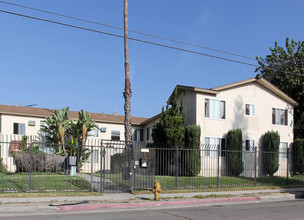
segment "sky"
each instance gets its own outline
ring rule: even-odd
[[[122,38],[36,20],[0,12],[0,25],[1,29],[0,40],[0,104],[24,106],[36,104],[36,107],[57,109],[69,106],[70,110],[77,111],[83,109],[89,112],[111,114],[116,111],[119,115],[124,115],[124,42]],[[129,0],[128,21],[130,30],[154,35],[201,46],[196,47],[129,32],[129,37],[205,54],[257,65],[256,56],[263,57],[270,53],[269,48],[274,46],[276,40],[280,46],[285,46],[286,37],[299,41],[304,40],[303,18],[304,0],[257,0],[253,1],[235,0],[228,1],[222,0],[152,0]],[[131,116],[152,117],[160,112],[177,84],[205,88],[211,88],[255,77],[255,67],[211,57],[129,40],[129,58],[132,95],[131,102]],[[9,2],[113,26],[123,28],[123,0],[5,0]],[[62,17],[5,4],[0,0],[0,10],[32,16],[123,36],[122,30]],[[244,58],[201,48],[205,47],[248,57],[253,59]]]

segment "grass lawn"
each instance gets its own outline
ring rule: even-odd
[[[35,191],[33,192],[46,191],[77,191],[90,190],[90,183],[83,178],[75,176],[70,176],[52,173],[32,173],[30,176],[28,173],[24,173],[8,174],[0,173],[0,192],[14,192],[12,191],[24,192]]]
[[[304,175],[299,175],[290,177],[287,185],[287,181],[285,177],[271,176],[260,177],[256,179],[256,186],[254,178],[242,177],[233,177],[223,176],[219,178],[215,177],[204,177],[200,176],[194,177],[178,177],[178,179],[174,176],[154,176],[156,178],[139,175],[135,175],[135,189],[138,184],[142,184],[144,189],[150,187],[151,181],[159,181],[161,185],[162,189],[174,189],[178,188],[181,189],[210,188],[214,188],[218,187],[223,188],[248,187],[261,186],[304,186]],[[124,180],[121,173],[117,173],[115,174],[104,174],[104,178],[112,181],[121,186],[130,187],[130,180]],[[93,175],[99,176],[99,174],[95,174]]]

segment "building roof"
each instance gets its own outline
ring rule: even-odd
[[[25,116],[34,117],[38,117],[45,118],[54,114],[55,110],[55,109],[40,108],[30,107],[26,107],[7,105],[0,105],[0,114]],[[124,116],[121,115],[97,113],[89,113],[94,121],[96,122],[103,123],[110,123],[123,124],[124,122]],[[143,122],[147,120],[149,118],[137,117],[131,117],[131,121],[132,125],[139,125]],[[78,112],[76,111],[69,111],[69,117],[73,119],[77,119],[78,117]]]
[[[241,86],[252,83],[257,83],[262,86],[269,90],[281,98],[294,106],[299,106],[298,102],[297,102],[282,91],[265,79],[263,78],[251,78],[246,80],[245,80],[226,85],[214,88],[209,89],[205,89],[180,85],[175,86],[179,90],[189,90],[195,92],[208,94],[213,95],[215,95],[223,91]],[[170,97],[171,97],[173,93],[172,93]]]

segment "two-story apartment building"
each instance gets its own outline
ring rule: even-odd
[[[241,128],[243,136],[243,146],[245,151],[253,152],[256,146],[261,151],[263,148],[263,135],[268,131],[277,131],[280,135],[280,150],[284,151],[292,144],[294,139],[293,132],[294,120],[293,115],[294,107],[299,104],[262,77],[250,79],[211,89],[206,89],[177,85],[179,96],[179,101],[182,94],[184,95],[184,106],[187,111],[186,120],[186,125],[195,124],[201,126],[201,141],[207,146],[219,146],[224,150],[226,145],[226,136],[229,130]],[[208,167],[212,158],[217,159],[217,152],[215,151],[202,156],[202,162],[206,157],[210,157],[202,167]],[[245,162],[251,163],[252,158],[246,158],[249,154],[245,154],[243,158],[244,165],[250,170],[254,170],[250,165]],[[282,169],[286,164],[285,160],[286,155],[280,155],[280,165]],[[224,155],[220,155],[222,161],[220,166],[225,167]]]
[[[201,142],[206,145],[215,145],[225,149],[226,137],[227,132],[232,129],[241,128],[243,135],[243,144],[245,151],[253,151],[254,147],[263,148],[263,134],[268,131],[279,131],[281,142],[281,148],[289,148],[293,141],[293,112],[294,108],[298,103],[263,78],[253,78],[246,80],[215,88],[207,89],[178,85],[176,86],[179,95],[178,100],[183,93],[184,105],[187,112],[185,126],[195,124],[201,126]],[[11,105],[0,105],[0,142],[9,142],[13,140],[20,140],[22,135],[27,135],[35,139],[39,136],[44,136],[39,131],[42,124],[47,116],[52,116],[55,110],[53,109],[13,106]],[[98,147],[100,139],[115,140],[124,140],[124,116],[120,116],[116,114],[90,113],[93,119],[98,124],[98,129],[91,132],[91,136],[88,140],[88,144],[95,142],[94,145]],[[132,117],[132,129],[133,133],[132,137],[133,141],[152,141],[152,129],[155,122],[159,120],[160,114],[150,118]],[[1,147],[1,157],[6,161],[11,160],[10,151],[15,150]],[[204,163],[204,158],[209,157],[208,162],[210,166],[210,158],[215,158],[219,155],[215,152],[207,155],[202,155],[202,167],[206,167],[209,165]],[[78,119],[78,112],[70,111],[68,117]],[[225,166],[224,159],[221,154],[221,165]],[[246,156],[242,159],[246,163]],[[201,175],[205,175],[202,170]]]

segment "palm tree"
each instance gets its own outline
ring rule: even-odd
[[[80,132],[79,132],[81,136],[81,149],[79,149],[78,159],[79,157],[78,164],[78,172],[80,169],[82,164],[83,154],[86,149],[84,149],[87,139],[88,135],[89,137],[89,132],[93,130],[94,128],[98,128],[98,127],[94,121],[93,121],[91,116],[87,111],[81,110],[79,113],[79,118],[77,122],[76,126]]]
[[[61,147],[64,155],[67,155],[67,152],[65,148],[65,134],[67,130],[71,127],[71,122],[68,117],[69,106],[65,108],[56,110],[52,117],[47,117],[45,121],[45,125],[42,125],[40,131],[45,133],[47,139],[53,143],[58,144],[59,146],[59,153],[61,153]]]

